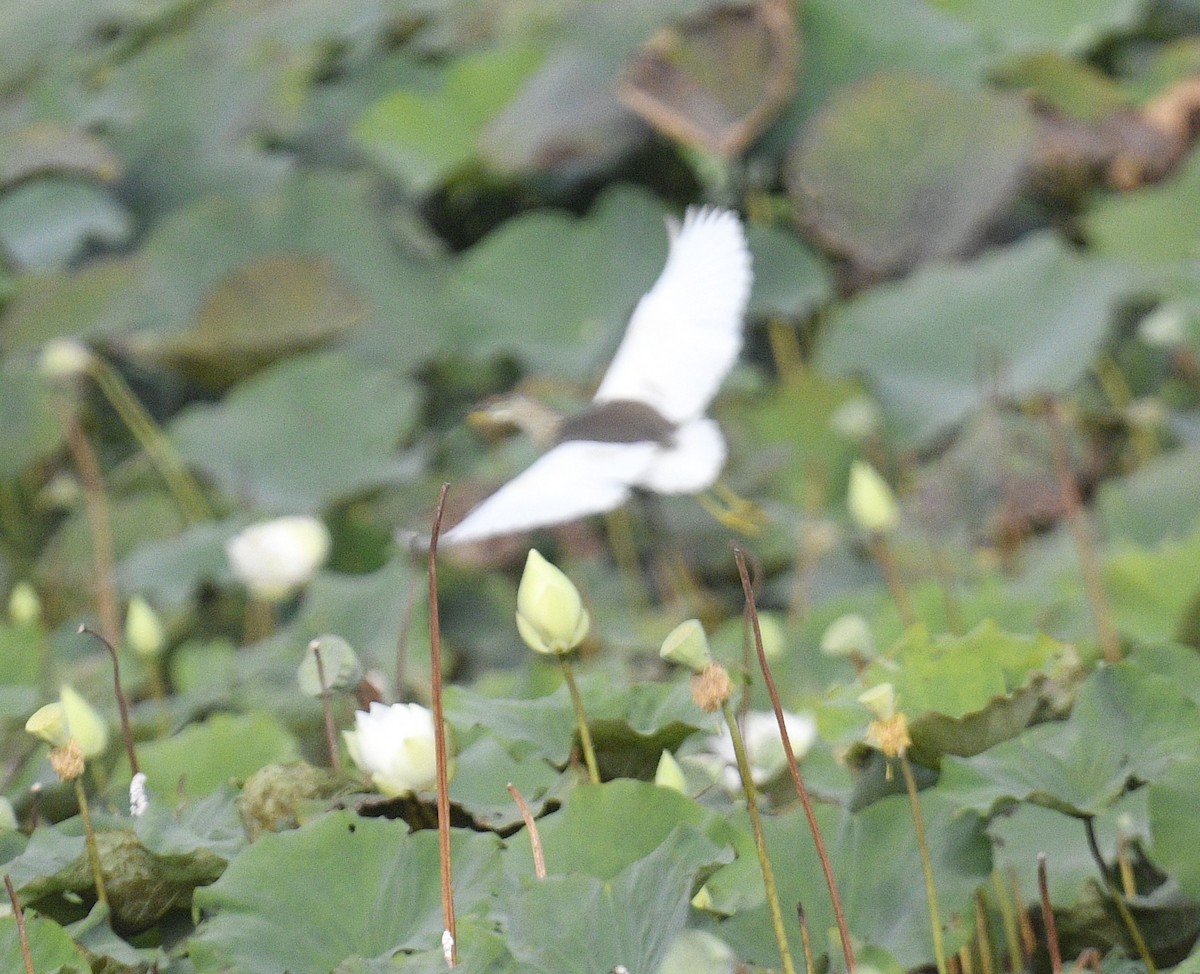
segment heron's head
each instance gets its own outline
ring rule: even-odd
[[[477,431],[489,438],[496,438],[507,434],[515,429],[521,431],[543,450],[555,444],[562,421],[562,414],[538,399],[517,392],[489,398],[467,416],[468,423]]]

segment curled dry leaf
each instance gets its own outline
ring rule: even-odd
[[[620,80],[619,95],[623,103],[658,131],[684,143],[728,159],[739,156],[766,127],[787,102],[794,90],[800,43],[791,9],[785,0],[762,0],[753,4],[731,4],[719,6],[657,33],[628,64]]]

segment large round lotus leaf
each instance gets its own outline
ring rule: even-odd
[[[327,974],[347,957],[388,957],[400,950],[418,950],[440,943],[442,924],[437,833],[427,830],[410,834],[403,821],[359,818],[351,812],[336,812],[288,833],[266,834],[233,861],[217,883],[197,892],[196,905],[208,915],[191,943],[190,955],[198,974],[233,972],[240,974]],[[452,842],[456,911],[461,918],[479,912],[497,891],[499,876],[499,841],[495,836],[455,831]]]
[[[25,918],[29,952],[33,965],[33,970],[53,974],[80,974],[91,969],[89,964],[77,949],[70,935],[60,926],[48,918],[27,914]],[[11,916],[0,917],[0,969],[15,972],[24,970],[22,948],[16,920]]]
[[[137,321],[139,297],[140,269],[135,261],[122,258],[90,262],[80,270],[68,273],[26,274],[20,278],[14,296],[5,309],[3,319],[4,327],[0,339],[6,349],[33,350],[56,338],[96,339],[124,331]]]
[[[835,374],[865,373],[904,446],[912,446],[959,420],[997,385],[1012,397],[1066,390],[1088,371],[1093,355],[1105,338],[1114,306],[1130,287],[1134,276],[1116,262],[1079,256],[1050,234],[1038,234],[966,264],[924,268],[903,281],[879,286],[848,302],[832,314],[816,354],[819,366]]]
[[[565,870],[529,885],[505,901],[509,949],[528,974],[584,974],[621,969],[656,972],[672,942],[685,926],[698,873],[728,858],[728,852],[694,829],[685,826],[676,828],[644,856],[607,881]]]
[[[266,254],[235,268],[217,281],[201,303],[193,327],[167,338],[156,350],[161,358],[197,376],[202,382],[226,384],[286,354],[313,347],[353,327],[364,319],[368,310],[363,298],[329,257],[298,254]]]
[[[299,757],[297,741],[271,714],[259,712],[243,715],[215,714],[202,723],[192,724],[174,736],[139,744],[137,752],[140,769],[146,773],[151,787],[163,794],[183,794],[200,798],[232,780],[243,779],[269,764],[293,761]],[[117,777],[128,777],[128,766]]]
[[[451,62],[439,87],[429,92],[401,88],[376,101],[359,118],[353,130],[357,142],[368,155],[418,192],[425,192],[475,159],[480,133],[486,123],[515,95],[521,84],[540,61],[542,52],[530,46],[518,45],[461,57]]]
[[[383,368],[366,367],[335,351],[290,359],[233,389],[220,404],[192,406],[177,418],[169,430],[182,458],[232,495],[252,500],[260,509],[289,513],[319,510],[332,501],[381,484],[402,481],[412,474],[411,463],[398,456],[397,447],[417,417],[417,396],[409,381]]]
[[[1200,153],[1192,152],[1189,160],[1169,179],[1161,184],[1110,197],[1094,206],[1085,217],[1085,236],[1098,253],[1130,260],[1151,267],[1194,260],[1200,249],[1200,220],[1196,219],[1197,201],[1200,197]]]
[[[988,815],[1003,803],[1029,801],[1078,817],[1099,814],[1136,782],[1151,782],[1165,777],[1182,756],[1195,755],[1200,747],[1200,709],[1179,687],[1175,680],[1142,670],[1128,662],[1095,671],[1080,690],[1068,721],[1038,725],[972,759],[946,758],[939,790],[961,805]]]
[[[1034,0],[939,0],[938,7],[976,27],[990,44],[1006,52],[1051,48],[1066,52],[1083,52],[1096,46],[1116,33],[1129,30],[1140,22],[1146,8],[1144,0],[1056,0],[1052,4]]]
[[[30,464],[56,450],[63,441],[63,431],[52,407],[51,392],[47,383],[32,366],[28,354],[4,360],[0,365],[0,386],[3,390],[0,400],[0,478],[8,479],[15,478]]]
[[[1010,205],[1021,188],[1034,143],[1035,126],[1031,114],[1018,100],[990,93],[959,91],[918,76],[882,73],[838,95],[805,129],[788,163],[786,180],[803,222],[815,236],[867,274],[880,275],[903,270],[932,259],[951,257],[968,251],[991,222]]]
[[[90,244],[114,246],[124,242],[132,231],[131,221],[123,208],[103,189],[92,184],[58,178],[42,178],[11,190],[0,197],[0,247],[18,266],[29,269],[52,269],[64,266]]]

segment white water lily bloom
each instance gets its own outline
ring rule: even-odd
[[[8,605],[8,613],[10,621],[15,625],[20,626],[32,625],[41,619],[42,611],[40,600],[35,589],[27,581],[23,581],[14,586],[10,594]]]
[[[94,360],[91,350],[83,343],[70,339],[55,339],[45,344],[40,357],[38,367],[42,375],[51,379],[71,379],[85,374],[91,370]]]
[[[226,543],[226,552],[234,575],[245,584],[253,596],[264,601],[279,602],[309,582],[327,559],[331,545],[330,533],[320,520],[305,516],[289,516],[250,525]]]
[[[747,713],[741,725],[753,781],[759,785],[768,782],[786,766],[786,758],[775,715],[769,711]],[[815,719],[807,714],[798,714],[784,711],[784,719],[793,753],[798,761],[804,757],[816,739],[817,731]],[[725,764],[724,779],[727,787],[734,790],[740,787],[740,778],[737,768],[732,741],[727,730],[710,738],[711,751]]]
[[[590,616],[584,608],[578,591],[562,571],[550,563],[535,549],[531,548],[518,590],[516,620],[519,633],[524,642],[536,652],[553,655],[562,655],[574,649],[585,637],[590,627]]]
[[[692,207],[671,234],[667,261],[657,281],[636,305],[624,337],[588,409],[558,425],[552,448],[440,537],[445,544],[458,544],[560,523],[619,508],[637,488],[664,494],[695,494],[712,486],[724,466],[727,450],[722,432],[706,411],[742,348],[745,313],[752,284],[751,257],[741,219],[732,211],[710,207]]]
[[[355,715],[356,730],[342,732],[352,759],[384,795],[397,797],[431,789],[436,785],[436,763],[435,730],[432,711],[416,703],[386,705],[378,702],[372,702],[368,711],[357,711]]]

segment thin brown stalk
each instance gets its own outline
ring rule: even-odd
[[[1123,658],[1118,634],[1112,619],[1105,593],[1095,545],[1076,479],[1070,467],[1066,437],[1057,403],[1052,398],[1046,405],[1045,418],[1050,437],[1061,501],[1079,560],[1082,577],[1101,652],[1107,662],[1116,663]]]
[[[324,731],[332,770],[340,775],[342,769],[332,708],[332,696],[327,683],[323,660],[319,648],[318,641],[314,640],[310,647],[314,656],[318,676],[324,721]]]
[[[35,974],[34,968],[29,946],[23,911],[10,876],[6,872],[2,878],[9,897],[17,927],[21,951],[26,974]]]
[[[114,692],[118,706],[122,730],[122,734],[130,766],[131,775],[137,775],[140,769],[138,764],[129,714],[128,700],[123,690],[120,674],[118,655],[112,642],[99,632],[85,625],[81,625],[77,631],[81,634],[87,634],[98,640],[108,651],[112,660]]]
[[[779,695],[764,651],[754,592],[746,565],[745,553],[738,547],[734,547],[734,555],[749,611],[759,664],[776,718],[790,773],[802,805],[824,875],[849,972],[853,974],[856,966],[853,948],[837,884],[811,800],[799,769],[786,727]]]
[[[443,483],[435,511],[431,535],[428,564],[431,665],[431,692],[434,720],[437,781],[437,808],[442,906],[444,922],[443,946],[448,966],[453,968],[457,963],[457,943],[451,863],[447,741],[445,730],[442,682],[442,664],[437,576],[437,548],[449,483]]]
[[[1047,873],[1047,858],[1045,853],[1039,853],[1037,872],[1041,907],[1051,965],[1052,974],[1062,974],[1062,963],[1060,946],[1057,934],[1056,923],[1048,892]]]
[[[508,782],[507,789],[517,806],[530,838],[535,875],[540,880],[546,878],[546,871],[543,848],[537,824],[530,808],[523,796],[514,784]]]
[[[100,627],[107,641],[114,646],[120,641],[121,629],[118,594],[115,583],[115,556],[110,514],[99,462],[76,414],[70,406],[61,404],[60,417],[65,430],[68,448],[79,474],[83,493],[85,515],[88,525],[92,548],[94,577],[93,581]]]

